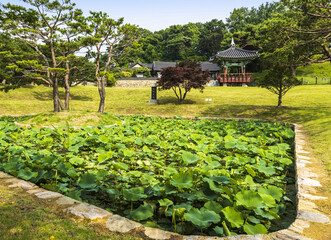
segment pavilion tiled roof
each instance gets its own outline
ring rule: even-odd
[[[218,52],[216,55],[217,58],[227,60],[227,59],[231,60],[236,59],[240,60],[256,58],[259,55],[257,51],[247,50],[241,49],[234,46],[232,46],[226,50]]]

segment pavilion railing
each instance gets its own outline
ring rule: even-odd
[[[222,74],[218,76],[218,78],[220,83],[248,83],[252,81],[252,74],[248,73],[244,74],[240,73],[229,73],[227,74]]]

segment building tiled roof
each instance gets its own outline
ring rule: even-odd
[[[201,68],[203,72],[207,70],[209,70],[211,72],[216,72],[221,70],[221,69],[217,64],[208,62],[201,62]]]
[[[142,67],[146,67],[150,70],[152,70],[153,63],[152,65],[152,63],[148,64],[150,63],[144,64],[146,63],[142,63],[139,61],[135,61],[137,62],[130,62],[129,64],[129,68],[133,68],[134,66],[138,64],[139,65]]]
[[[217,58],[222,59],[240,59],[238,60],[250,59],[258,57],[258,55],[259,55],[257,51],[247,50],[241,49],[234,46],[232,46],[226,50],[218,52],[216,55]]]
[[[154,61],[153,64],[153,68],[152,66],[153,71],[160,71],[164,68],[169,67],[174,67],[176,66],[176,62],[166,62]]]

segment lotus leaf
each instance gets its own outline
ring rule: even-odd
[[[270,220],[279,219],[279,217],[275,212],[271,211],[266,211],[260,208],[256,208],[258,209],[254,209],[254,212],[258,215],[262,217]]]
[[[223,209],[222,212],[224,215],[227,221],[230,222],[231,226],[236,228],[240,228],[244,223],[244,220],[242,214],[238,210],[233,207],[227,207]]]
[[[263,234],[267,234],[268,232],[268,231],[265,227],[265,226],[261,224],[253,225],[246,223],[243,228],[246,233],[250,235]]]
[[[258,165],[257,170],[262,173],[263,173],[268,176],[275,174],[275,172],[276,172],[274,167],[267,167],[262,165]]]
[[[263,201],[268,208],[272,208],[276,206],[276,202],[274,198],[271,195],[267,194],[259,193],[263,200]]]
[[[166,198],[159,200],[158,201],[160,205],[160,206],[164,206],[168,207],[172,205],[173,205],[173,201],[170,200]]]
[[[71,164],[76,165],[80,165],[84,163],[84,159],[79,157],[72,157],[74,158],[70,158],[69,161]]]
[[[149,205],[140,205],[137,209],[133,210],[131,214],[130,215],[134,221],[139,221],[145,220],[153,216],[153,208]]]
[[[123,195],[124,199],[128,200],[129,201],[137,201],[142,200],[148,197],[146,196],[148,195],[144,194],[144,188],[142,187],[133,187],[135,188],[128,189],[124,189],[123,191]]]
[[[204,204],[204,208],[208,210],[214,211],[215,213],[219,214],[223,208],[222,205],[214,201],[208,201]]]
[[[195,163],[199,160],[199,156],[195,154],[190,153],[192,152],[182,151],[182,156],[181,154],[183,162],[188,165],[191,164]]]
[[[192,222],[195,225],[201,228],[205,228],[209,227],[212,223],[216,223],[220,222],[221,219],[219,215],[213,211],[211,211],[206,209],[202,209],[200,210],[196,208],[192,208],[189,212],[184,214],[184,218],[188,221]]]
[[[38,176],[38,172],[34,172],[29,169],[21,169],[20,171],[19,169],[18,176],[19,177],[25,180],[31,180],[29,179],[34,178]]]
[[[191,174],[185,173],[178,173],[176,174],[175,174],[170,182],[172,186],[182,189],[188,189],[192,187],[193,185],[193,176]]]
[[[241,205],[248,209],[258,209],[264,207],[265,207],[262,197],[256,192],[249,190],[239,191],[235,196],[236,201],[237,199],[237,204],[240,205]]]
[[[121,162],[112,162],[112,167],[113,165],[114,169],[119,170],[126,170],[130,167],[126,164]]]
[[[81,174],[80,180],[79,178],[78,185],[82,188],[91,188],[95,187],[97,183],[97,179],[96,176],[90,173],[86,173],[82,175]]]
[[[222,227],[217,226],[212,229],[216,232],[216,233],[218,236],[225,237],[224,230]]]

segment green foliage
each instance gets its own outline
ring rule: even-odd
[[[133,77],[137,77],[137,74],[143,74],[144,77],[151,77],[151,75],[150,70],[146,67],[141,67],[137,68],[134,68],[132,75]]]
[[[167,67],[162,69],[161,73],[161,77],[157,83],[161,90],[165,90],[172,89],[175,94],[177,98],[179,103],[182,103],[186,96],[188,92],[192,89],[199,89],[202,93],[205,86],[209,79],[209,72],[207,71],[203,73],[202,72],[200,64],[195,60],[187,60],[178,63],[175,67]]]
[[[286,200],[283,189],[291,179],[287,173],[294,167],[281,159],[289,159],[293,162],[293,150],[291,146],[294,136],[292,128],[287,124],[247,121],[203,120],[167,119],[155,117],[135,116],[114,118],[111,123],[117,122],[111,126],[85,127],[77,129],[67,126],[54,129],[46,128],[20,128],[7,118],[0,119],[0,169],[14,175],[75,198],[90,202],[137,221],[184,234],[195,234],[197,230],[203,234],[216,232],[219,236],[245,233],[253,234],[266,232],[284,212]]]
[[[268,71],[266,75],[263,78],[259,79],[258,85],[261,87],[268,89],[269,91],[277,95],[278,95],[278,102],[277,106],[280,107],[282,103],[282,97],[292,88],[300,84],[300,82],[293,74],[289,69],[288,67],[284,67],[283,65],[279,66],[276,66],[272,69]]]

